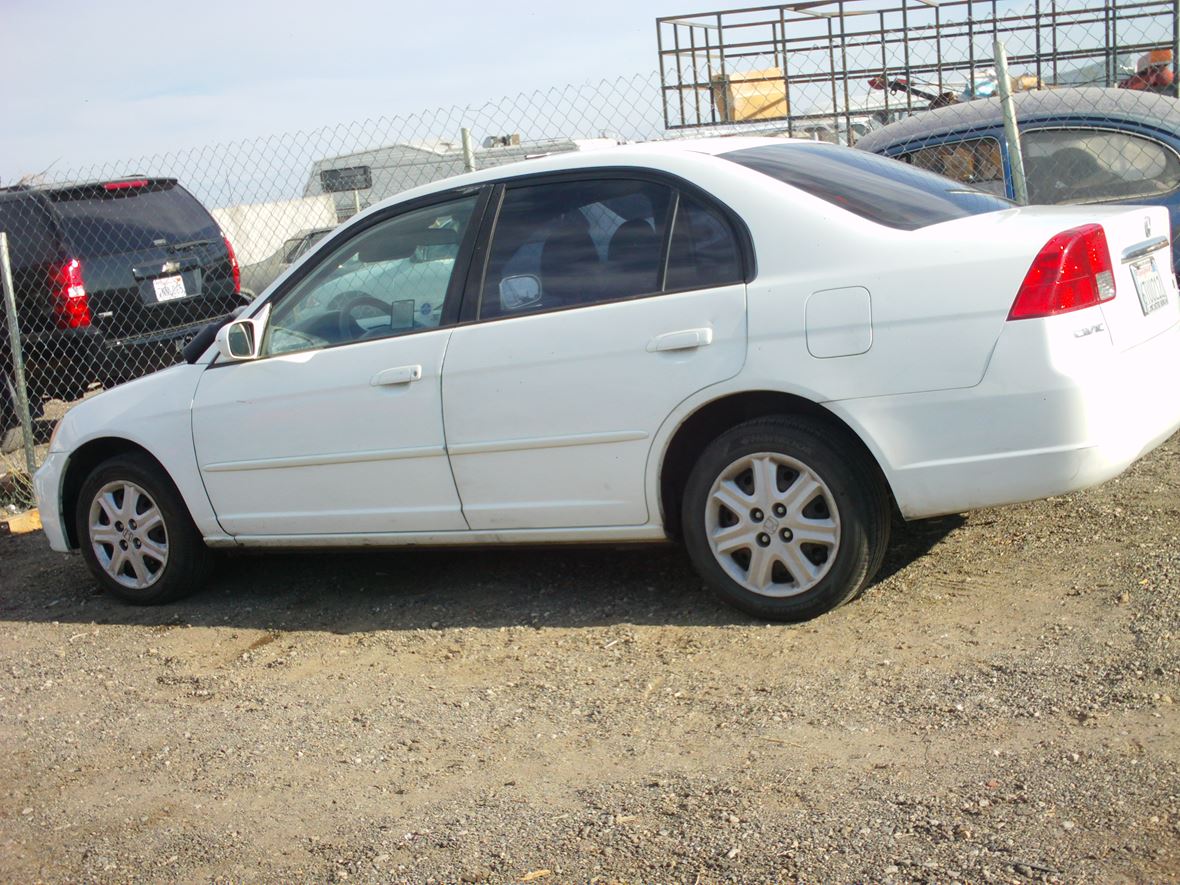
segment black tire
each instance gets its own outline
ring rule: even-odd
[[[114,457],[100,464],[83,482],[75,512],[75,525],[83,558],[103,589],[132,604],[151,605],[172,601],[200,588],[208,577],[212,559],[175,485],[153,461],[143,455],[127,454]],[[121,512],[128,522],[106,514],[96,517],[114,530],[105,534],[110,540],[118,536],[125,551],[134,543],[142,575],[136,587],[136,576],[141,574],[131,562],[119,569],[115,555],[115,541],[97,543],[91,528],[91,508],[103,488],[131,483],[153,505],[161,518],[161,527],[146,529],[127,517],[136,515],[129,510]],[[120,508],[133,506],[126,493],[114,491],[111,498]],[[161,538],[166,556],[162,563],[149,552],[151,548],[159,551]],[[106,561],[102,562],[96,547],[100,548]],[[139,513],[151,514],[140,505]]]
[[[683,536],[691,560],[704,581],[725,601],[758,618],[779,621],[805,621],[827,612],[858,596],[882,564],[888,543],[891,511],[887,489],[862,449],[835,423],[808,416],[783,415],[751,420],[723,433],[706,447],[689,475],[682,503]],[[747,463],[774,467],[775,495],[783,498],[783,514],[763,513],[759,506],[739,514],[713,499],[714,485],[754,495],[755,466],[744,469]],[[733,528],[735,549],[714,553],[709,534]],[[794,533],[807,531],[814,524],[833,537],[823,544],[800,541]],[[798,478],[818,481],[820,488],[809,497],[799,488],[796,514],[791,496]],[[789,562],[802,563],[797,570],[812,569],[801,581],[795,578]],[[763,582],[754,577],[756,554],[761,558]],[[764,592],[758,592],[746,584],[761,584]],[[745,506],[747,498],[731,499]]]

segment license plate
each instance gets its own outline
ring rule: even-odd
[[[1168,304],[1168,293],[1153,258],[1133,264],[1131,268],[1133,277],[1143,312],[1146,315]]]
[[[157,302],[164,302],[187,297],[187,294],[182,276],[176,274],[175,276],[163,277],[153,280],[154,292]]]

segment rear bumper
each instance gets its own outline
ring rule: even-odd
[[[984,379],[973,388],[830,403],[830,407],[873,444],[903,516],[913,519],[1032,500],[1076,491],[1110,480],[1180,429],[1180,327],[1175,325],[1151,339],[1120,353],[1113,350],[1108,339],[1079,343],[1072,330],[1081,325],[1076,315],[1046,321],[1009,323],[999,341]],[[1052,353],[1057,345],[1057,358],[1039,372],[1029,370],[1036,354]],[[1069,335],[1068,348],[1059,347],[1062,331]]]

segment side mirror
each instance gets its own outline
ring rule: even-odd
[[[501,280],[499,286],[499,292],[502,311],[517,311],[533,305],[540,301],[542,295],[540,279],[536,276],[531,274],[522,274],[505,277]]]
[[[223,326],[217,331],[216,342],[220,356],[227,361],[236,362],[252,360],[258,358],[263,333],[269,313],[269,306],[256,317],[232,321]]]

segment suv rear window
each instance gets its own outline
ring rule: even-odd
[[[1005,199],[978,191],[938,175],[914,168],[901,162],[865,152],[823,143],[787,143],[725,152],[721,157],[786,183],[876,223],[900,229],[910,230],[962,217],[1010,208],[1014,205]]]
[[[180,186],[165,182],[139,188],[125,188],[107,191],[88,187],[84,190],[51,192],[50,196],[62,219],[66,237],[74,251],[86,256],[100,256],[141,250],[166,245],[210,239],[219,240],[221,235],[218,225],[200,203]]]

